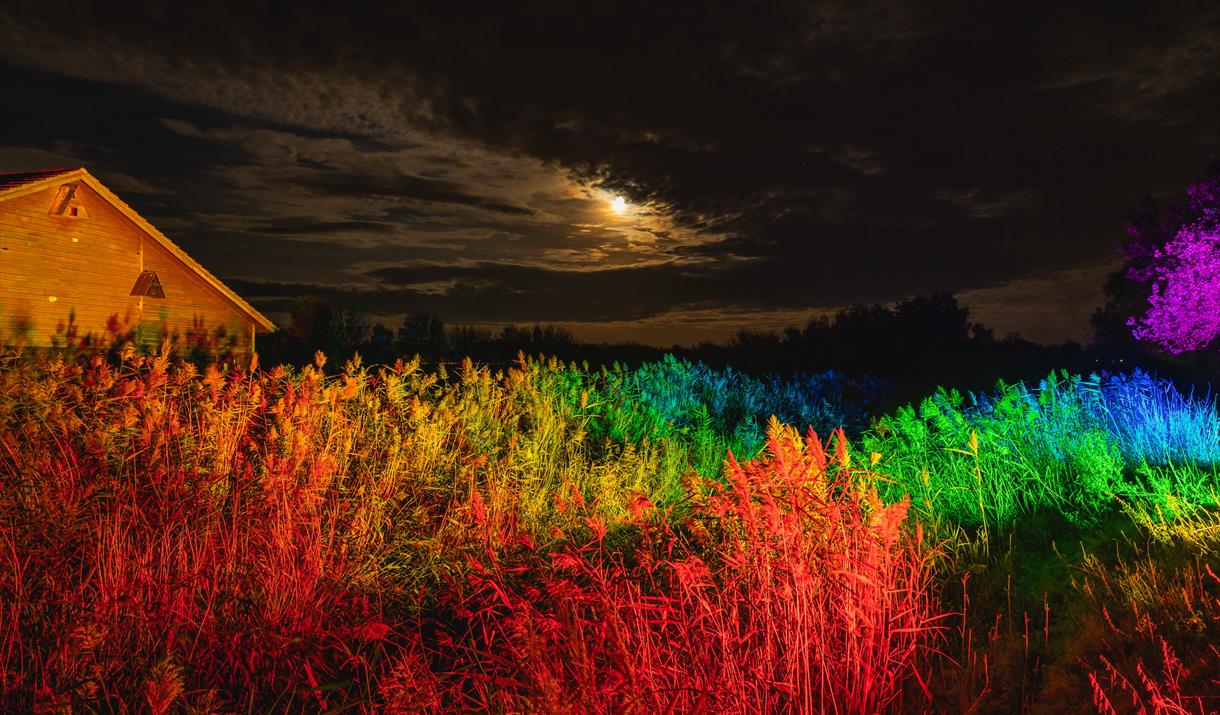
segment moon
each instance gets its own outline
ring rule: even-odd
[[[610,208],[615,214],[622,215],[626,213],[628,209],[628,205],[625,199],[621,196],[614,196],[610,203]]]

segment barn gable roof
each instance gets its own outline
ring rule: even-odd
[[[78,170],[73,168],[60,168],[54,169],[13,173],[0,174],[0,192],[9,189],[63,175]]]
[[[150,223],[103,185],[84,168],[58,169],[10,174],[0,174],[0,201],[15,198],[40,191],[66,181],[79,181],[88,186],[140,229],[220,293],[265,330],[274,331],[275,327],[273,323],[203,267]]]

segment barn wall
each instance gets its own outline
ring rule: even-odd
[[[236,347],[242,352],[249,351],[252,321],[194,271],[190,270],[164,248],[147,236],[144,241],[143,269],[156,271],[165,294],[164,299],[145,297],[143,303],[143,321],[150,340],[158,341],[161,333],[166,330],[180,336],[197,333],[201,325],[214,343],[220,331],[224,343],[236,340]]]
[[[26,345],[41,347],[60,341],[70,315],[79,335],[106,336],[109,324],[115,321],[125,330],[138,329],[143,342],[158,342],[165,331],[184,335],[199,320],[213,332],[218,325],[239,336],[239,349],[249,347],[251,320],[190,270],[82,182],[75,195],[87,214],[87,219],[48,215],[59,185],[0,203],[0,342],[11,343],[23,335]],[[141,268],[157,271],[166,294],[166,299],[144,298],[142,310],[140,299],[129,294]]]
[[[136,319],[137,300],[127,295],[131,287],[127,278],[139,273],[139,240],[142,233],[95,193],[82,184],[76,193],[89,218],[73,218],[47,215],[59,186],[0,202],[0,313],[4,322],[0,327],[6,340],[25,330],[28,345],[49,345],[59,325],[67,325],[70,314],[81,333],[104,333],[111,316],[128,323]]]

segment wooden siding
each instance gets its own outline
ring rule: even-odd
[[[143,297],[143,323],[150,330],[161,330],[162,326],[179,335],[187,335],[200,320],[210,334],[222,328],[226,336],[235,336],[243,351],[248,350],[253,321],[213,288],[199,275],[185,266],[160,245],[144,235],[142,242],[143,250],[142,269],[156,272],[166,298]],[[130,276],[132,285],[139,271]]]
[[[82,182],[75,195],[87,212],[87,218],[48,215],[60,185],[0,202],[0,341],[11,343],[22,333],[28,346],[49,346],[72,315],[78,334],[106,335],[108,322],[116,320],[127,329],[139,328],[140,342],[157,343],[166,332],[183,336],[199,324],[212,333],[221,325],[228,334],[237,336],[237,352],[247,352],[250,348],[253,320]],[[140,270],[156,270],[167,297],[162,299],[129,295]]]

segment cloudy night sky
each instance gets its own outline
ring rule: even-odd
[[[1125,215],[1145,194],[1172,199],[1220,148],[1220,3],[1099,3],[776,3],[500,3],[484,11],[460,3],[386,4],[373,15],[332,2],[330,11],[260,9],[257,2],[227,13],[208,3],[173,3],[159,11],[122,9],[118,4],[6,3],[0,11],[0,172],[83,165],[257,308],[282,321],[296,295],[322,294],[393,326],[406,313],[434,313],[452,324],[558,323],[585,339],[675,344],[723,338],[741,328],[774,329],[858,303],[886,303],[938,289],[954,290],[976,320],[1044,342],[1081,338],[1106,276],[1118,267]]]

